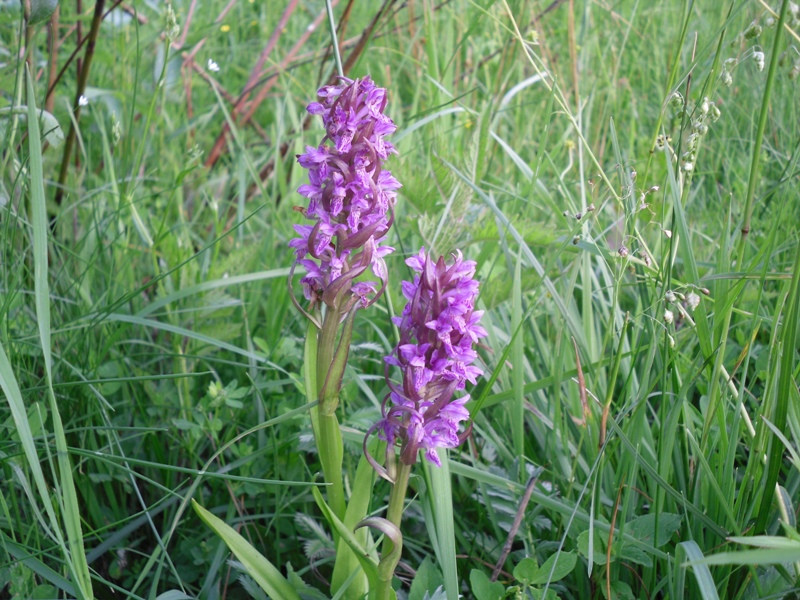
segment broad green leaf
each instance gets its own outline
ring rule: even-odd
[[[577,555],[573,552],[557,552],[551,556],[543,563],[530,581],[531,585],[541,585],[558,581],[562,579],[572,572],[577,562]]]
[[[611,600],[635,600],[636,597],[628,584],[619,580],[611,582],[610,586],[611,590]],[[604,597],[606,596],[606,587],[604,585],[599,587],[601,587]]]
[[[58,121],[55,116],[48,112],[43,110],[38,110],[37,115],[41,122],[42,133],[46,142],[57,149],[64,142],[64,133]],[[0,139],[5,138],[5,130],[12,116],[16,115],[22,121],[27,121],[28,117],[28,107],[24,105],[22,106],[0,108]]]
[[[194,600],[194,598],[179,590],[169,590],[157,596],[155,600]]]
[[[524,583],[530,583],[534,578],[539,568],[536,558],[528,557],[525,558],[516,565],[513,571],[514,578],[519,582]]]
[[[224,542],[246,569],[249,574],[268,595],[275,600],[300,600],[300,597],[291,585],[274,565],[251,546],[248,541],[223,521],[202,507],[193,498],[192,505],[198,515]]]
[[[648,554],[638,547],[628,544],[623,544],[620,551],[618,548],[618,544],[614,544],[612,555],[622,561],[636,563],[648,567],[652,567],[652,559]]]
[[[424,600],[427,593],[437,589],[443,584],[443,578],[440,572],[433,562],[430,556],[426,556],[422,563],[417,570],[409,592],[408,600]]]
[[[491,582],[488,577],[484,572],[477,569],[473,569],[470,574],[470,578],[471,588],[476,600],[501,600],[505,595],[505,588],[500,582]]]
[[[605,541],[600,536],[595,533],[593,540],[593,545],[591,557],[593,563],[599,565],[605,565],[607,561],[605,549],[606,547]],[[587,560],[590,558],[589,547],[589,530],[585,530],[578,535],[577,542],[578,550]]]
[[[625,525],[626,531],[641,541],[656,547],[662,546],[668,542],[674,533],[680,529],[682,517],[678,514],[666,513],[660,513],[657,520],[655,513],[650,513],[635,518]],[[657,538],[655,537],[656,529],[656,520],[658,528],[657,533]]]

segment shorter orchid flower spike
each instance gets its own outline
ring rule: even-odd
[[[436,448],[456,448],[466,434],[459,434],[459,425],[470,418],[465,405],[469,399],[468,394],[458,395],[468,382],[475,385],[483,370],[471,364],[478,358],[473,346],[488,333],[479,324],[483,311],[474,311],[474,305],[480,285],[474,278],[476,262],[464,261],[460,251],[453,255],[453,261],[448,264],[442,256],[433,261],[424,249],[405,261],[417,274],[412,282],[404,281],[401,288],[408,302],[400,317],[394,319],[400,330],[400,340],[393,353],[385,358],[385,363],[402,369],[402,385],[398,386],[387,379],[390,390],[383,402],[382,418],[370,432],[377,430],[380,438],[389,442],[389,453],[398,443],[401,447],[400,460],[407,465],[415,464],[419,450],[424,450],[426,458],[435,465],[442,466]]]

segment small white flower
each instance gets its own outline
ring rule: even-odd
[[[207,63],[207,67],[209,71],[215,72],[219,72],[220,69],[218,64],[212,59],[209,58]]]
[[[80,95],[78,101],[78,103],[80,107],[84,107],[88,105],[90,103],[89,102],[88,98],[84,95]]]
[[[667,301],[673,304],[676,300],[676,296],[674,292],[670,290],[666,292],[665,296]]]
[[[674,320],[674,316],[673,312],[669,310],[665,310],[664,313],[664,320],[666,324],[672,324]]]

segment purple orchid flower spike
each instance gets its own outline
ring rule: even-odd
[[[483,311],[474,311],[479,285],[473,278],[476,265],[475,261],[464,261],[460,251],[453,255],[453,262],[449,265],[442,256],[435,263],[423,250],[405,261],[417,274],[412,282],[403,281],[402,290],[408,302],[400,317],[394,319],[400,330],[400,340],[392,355],[385,357],[385,363],[402,369],[403,379],[400,388],[386,379],[391,391],[383,401],[382,418],[370,431],[368,435],[377,430],[379,437],[389,443],[387,455],[399,444],[401,448],[400,459],[404,465],[414,465],[419,450],[424,450],[426,459],[441,467],[436,448],[456,448],[463,440],[464,434],[459,435],[459,425],[470,418],[465,405],[470,395],[453,396],[465,388],[466,381],[474,384],[483,371],[472,363],[478,358],[473,345],[488,333],[479,324]],[[391,480],[392,474],[371,459],[371,463],[381,475]]]
[[[307,146],[305,153],[297,157],[301,166],[309,171],[309,183],[300,186],[298,192],[309,200],[308,207],[301,209],[304,215],[316,223],[312,225],[295,225],[299,237],[288,243],[296,252],[296,264],[305,267],[306,274],[301,281],[305,298],[314,306],[322,303],[344,314],[357,304],[365,307],[375,302],[387,285],[387,272],[384,259],[394,249],[383,244],[392,223],[397,191],[401,186],[388,170],[383,170],[383,163],[396,149],[383,138],[397,130],[392,120],[383,114],[387,101],[386,90],[375,85],[369,77],[359,80],[340,78],[341,84],[322,87],[318,93],[319,101],[307,105],[308,113],[322,117],[326,134],[318,147]],[[365,280],[360,277],[369,269],[380,282]]]

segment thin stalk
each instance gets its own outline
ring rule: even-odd
[[[738,246],[736,263],[737,269],[741,269],[744,259],[747,239],[750,229],[754,198],[760,164],[761,149],[769,111],[770,100],[778,64],[778,53],[783,25],[788,6],[790,0],[783,0],[780,13],[768,71],[753,151],[747,193],[745,201],[744,219]],[[726,334],[729,330],[733,311],[729,309],[724,316],[722,326],[720,330],[720,344],[716,357],[712,379],[712,388],[703,432],[701,445],[704,445],[711,428],[712,422],[717,409],[719,387],[716,382],[725,353],[727,338]]]
[[[340,77],[344,77],[344,72],[342,64],[338,41],[336,30],[336,28],[331,0],[326,0],[326,8],[328,19],[330,32],[337,71]]]
[[[779,59],[778,53],[782,37],[783,26],[790,0],[783,0],[776,29],[759,119],[752,156],[747,193],[745,201],[744,219],[741,231],[741,237],[739,241],[737,267],[740,267],[744,258],[747,237],[750,231],[751,220],[753,209],[755,190],[757,184],[760,164],[761,150],[769,112],[769,106]]]
[[[343,447],[336,409],[338,402],[338,389],[339,381],[334,381],[335,377],[331,378],[331,373],[336,346],[336,337],[339,326],[339,311],[335,309],[328,309],[325,315],[322,328],[318,335],[318,344],[316,368],[317,397],[320,402],[319,408],[317,445],[324,479],[327,484],[327,499],[331,508],[339,519],[344,519],[346,506],[342,475]],[[326,384],[336,386],[333,396],[326,388]],[[329,398],[323,402],[323,393]]]
[[[64,193],[64,185],[68,171],[70,158],[76,135],[76,127],[80,114],[80,99],[86,88],[89,73],[101,22],[103,17],[103,11],[105,0],[97,0],[85,54],[85,60],[80,69],[75,97],[73,105],[73,111],[75,118],[72,122],[69,132],[65,141],[64,149],[55,196],[55,203],[60,206]]]
[[[391,490],[390,495],[386,518],[390,522],[399,529],[401,521],[411,468],[411,465],[407,465],[401,461],[398,466],[396,478]],[[377,595],[377,600],[389,600],[391,597],[391,576],[387,579],[379,579]],[[393,552],[397,552],[398,549],[394,546],[395,542],[385,536],[383,543],[382,555],[387,556]]]

